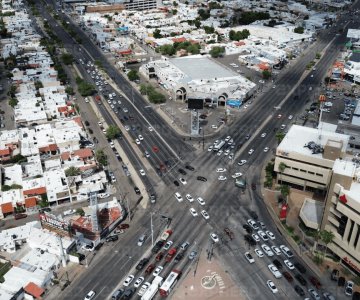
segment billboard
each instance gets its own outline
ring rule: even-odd
[[[204,99],[196,98],[188,98],[188,109],[194,110],[193,109],[197,110],[199,109],[203,109],[204,105]]]
[[[59,218],[52,214],[48,213],[44,212],[46,213],[40,213],[39,216],[40,222],[43,228],[47,228],[48,229],[63,234],[61,235],[66,235],[70,236],[70,224],[60,218]]]
[[[226,105],[234,108],[238,108],[242,105],[242,101],[237,99],[230,99],[226,101]]]

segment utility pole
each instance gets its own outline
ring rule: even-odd
[[[152,248],[154,245],[154,239],[153,224],[153,220],[152,219],[153,213],[152,211],[150,215],[151,217],[151,221],[150,219],[151,223],[151,234],[152,244]]]
[[[204,132],[205,130],[203,126],[202,131],[202,144],[203,152],[205,147],[204,144]]]

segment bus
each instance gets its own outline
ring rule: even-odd
[[[214,145],[213,150],[214,151],[219,151],[225,144],[226,143],[225,140],[221,140],[216,144]]]
[[[169,295],[172,289],[175,285],[180,277],[181,273],[182,272],[174,269],[171,272],[164,282],[161,286],[159,292],[162,297],[165,297]]]

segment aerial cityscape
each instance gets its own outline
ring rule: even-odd
[[[177,300],[360,299],[360,3],[356,0],[181,0],[0,0],[0,300],[45,299],[81,300],[172,299]]]

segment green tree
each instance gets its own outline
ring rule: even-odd
[[[76,210],[76,214],[81,215],[79,216],[84,216],[85,214],[84,210],[81,208],[77,208]]]
[[[9,187],[11,187],[11,189],[22,189],[22,186],[18,184],[13,184]]]
[[[233,20],[237,22],[234,22],[240,25],[248,25],[258,20],[265,20],[270,19],[270,16],[268,12],[255,12],[250,11],[246,12],[242,12],[240,18]]]
[[[290,189],[288,185],[280,185],[279,190],[281,194],[286,200],[286,203],[287,201],[288,203],[287,198],[290,193]]]
[[[277,141],[279,145],[284,138],[285,136],[285,133],[281,131],[278,131],[275,136],[277,140]]]
[[[189,53],[193,54],[193,55],[201,53],[200,52],[200,45],[198,44],[191,44],[193,45],[189,45],[186,49]]]
[[[262,73],[262,77],[266,80],[270,78],[271,76],[271,72],[268,70],[263,70]]]
[[[167,45],[165,45],[158,47],[160,53],[164,55],[172,56],[173,55],[176,53],[176,50],[174,46],[169,44]]]
[[[43,86],[43,85],[41,81],[36,81],[34,84],[34,85],[37,90],[44,87]]]
[[[320,59],[321,58],[321,54],[319,53],[320,52],[316,53],[315,57],[317,58],[315,59]]]
[[[161,34],[161,31],[159,29],[155,29],[153,33],[153,37],[156,39],[159,39],[163,37]]]
[[[74,62],[74,58],[72,54],[67,53],[63,53],[61,56],[61,58],[64,64],[66,65],[70,65]]]
[[[69,86],[68,85],[65,89],[65,92],[70,95],[74,95],[75,93],[73,89],[73,87]]]
[[[194,25],[197,29],[200,28],[201,24],[201,21],[197,19],[194,21]]]
[[[141,95],[147,95],[151,89],[152,91],[153,89],[154,88],[150,85],[144,84],[140,84],[140,91]]]
[[[65,174],[67,177],[72,176],[76,176],[80,175],[81,172],[79,168],[73,166],[69,167],[69,168],[65,170]]]
[[[208,26],[204,26],[203,29],[204,29],[206,34],[211,34],[215,32],[215,31],[214,27],[210,26],[212,27]]]
[[[118,137],[121,133],[121,131],[118,126],[112,125],[110,125],[106,130],[106,137],[109,139],[114,139]]]
[[[171,11],[172,15],[176,15],[178,11],[176,10],[178,9],[172,9]]]
[[[300,26],[298,28],[297,26],[294,30],[295,33],[302,34],[304,33],[304,28]]]
[[[177,7],[178,5],[179,4],[175,1],[173,1],[173,6]]]
[[[201,8],[201,9],[198,10],[198,13],[201,19],[204,20],[208,19],[210,16],[210,12],[207,10]]]
[[[139,78],[139,76],[136,70],[132,70],[130,71],[129,71],[127,75],[129,80],[132,81],[138,80]]]
[[[10,106],[14,108],[18,103],[18,100],[15,98],[11,98],[8,103],[9,103]]]
[[[11,190],[11,186],[7,185],[2,185],[1,187],[1,191],[3,191],[3,192]]]
[[[212,56],[210,57],[216,58],[224,55],[225,51],[225,47],[220,47],[216,46],[212,48],[209,53]]]
[[[326,254],[328,246],[328,245],[332,243],[335,237],[334,233],[331,231],[324,230],[320,232],[320,235],[321,239],[324,243],[326,247],[324,255],[325,254]]]
[[[100,165],[105,166],[107,166],[108,165],[107,156],[102,149],[100,149],[96,151],[95,154],[96,159]]]

